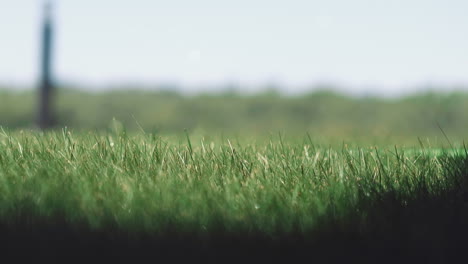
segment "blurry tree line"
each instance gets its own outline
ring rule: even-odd
[[[284,96],[274,92],[266,92],[253,95],[243,95],[239,93],[231,92],[190,96],[168,91],[152,91],[132,90],[97,92],[88,92],[60,88],[55,97],[56,118],[60,127],[66,126],[76,130],[108,130],[113,119],[119,120],[128,131],[142,130],[153,133],[180,133],[186,129],[191,131],[244,133],[250,135],[283,132],[295,135],[303,135],[307,132],[313,135],[323,135],[340,138],[364,137],[397,138],[442,136],[439,126],[453,139],[462,139],[468,130],[468,93],[456,92],[442,94],[429,92],[393,99],[370,97],[351,97],[324,90],[298,96]],[[22,129],[34,127],[37,104],[36,93],[32,91],[15,92],[8,90],[0,90],[0,126],[10,129]]]

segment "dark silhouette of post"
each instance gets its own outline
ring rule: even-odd
[[[39,94],[39,109],[38,124],[41,129],[45,129],[49,128],[53,125],[52,108],[52,104],[51,99],[54,87],[53,86],[52,74],[51,70],[52,56],[53,27],[51,4],[49,2],[44,5],[44,12],[42,28],[42,37],[41,58],[41,62]]]

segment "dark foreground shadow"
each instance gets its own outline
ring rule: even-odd
[[[13,224],[0,224],[0,246],[2,258],[32,260],[45,259],[51,261],[97,260],[96,256],[105,258],[106,262],[128,260],[148,260],[152,262],[238,262],[247,263],[260,262],[299,261],[323,263],[442,263],[465,262],[468,252],[468,159],[464,157],[447,157],[443,162],[451,182],[436,195],[429,195],[432,186],[428,183],[420,182],[421,186],[409,198],[390,191],[380,193],[370,198],[364,195],[359,206],[350,211],[348,216],[341,220],[326,216],[316,229],[307,233],[299,232],[270,236],[253,232],[225,232],[221,231],[202,235],[167,230],[162,234],[148,234],[126,233],[114,228],[105,230],[93,231],[85,226],[70,226],[59,217],[52,219],[31,219],[27,217],[15,220]]]

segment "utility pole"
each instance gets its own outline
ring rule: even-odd
[[[42,129],[46,129],[52,127],[54,124],[51,99],[54,87],[52,77],[52,52],[53,30],[52,7],[50,2],[45,2],[42,25],[41,48],[40,76],[39,93],[38,126]]]

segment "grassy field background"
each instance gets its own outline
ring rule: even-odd
[[[233,92],[214,94],[181,95],[176,92],[164,91],[134,91],[129,90],[98,92],[93,93],[67,89],[59,89],[55,97],[56,117],[58,129],[66,126],[71,129],[87,131],[91,130],[106,131],[114,128],[114,118],[130,132],[143,130],[147,133],[156,133],[164,135],[181,135],[186,128],[191,134],[198,134],[210,139],[224,135],[231,137],[263,139],[281,132],[285,137],[302,138],[308,133],[315,139],[327,143],[346,140],[357,143],[395,144],[402,143],[419,145],[418,137],[424,140],[428,138],[435,144],[446,142],[438,126],[444,130],[451,140],[462,142],[466,133],[466,124],[468,120],[468,94],[460,92],[444,93],[434,93],[428,92],[397,98],[351,97],[325,90],[294,96],[286,96],[273,92],[266,92],[250,95],[244,95]],[[32,128],[35,122],[36,96],[32,91],[16,92],[0,89],[0,126],[15,129]]]
[[[242,96],[236,94],[185,96],[172,93],[114,92],[95,94],[62,90],[57,97],[58,128],[44,133],[33,129],[33,93],[4,92],[0,97],[1,119],[0,142],[0,227],[2,248],[26,250],[44,255],[64,254],[81,255],[92,250],[110,255],[145,254],[175,258],[243,256],[256,256],[261,260],[300,256],[318,260],[336,261],[351,260],[390,262],[401,260],[444,262],[456,259],[465,249],[468,242],[468,163],[467,150],[463,142],[468,115],[465,109],[468,96],[463,94],[426,94],[399,99],[351,98],[327,92],[321,92],[301,97],[284,97],[273,94]]]

